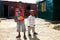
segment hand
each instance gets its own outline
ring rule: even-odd
[[[28,27],[30,27],[29,25]]]
[[[15,19],[15,22],[17,22],[17,19]]]
[[[35,26],[35,25],[34,24],[34,26]]]

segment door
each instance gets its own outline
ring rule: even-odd
[[[8,16],[8,5],[4,5],[4,17],[7,18]]]

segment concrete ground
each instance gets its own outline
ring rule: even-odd
[[[27,27],[29,24],[27,19],[25,19],[25,24],[27,32],[26,31],[27,40],[60,40],[60,30],[56,30],[52,28],[56,26],[56,24],[51,24],[50,22],[46,22],[45,20],[38,18],[36,18],[35,22],[36,26],[35,27],[35,31],[39,34],[35,36],[34,37],[31,31],[32,36],[30,38],[28,35],[28,27]],[[21,36],[22,34],[21,39],[16,39],[16,37],[18,34],[16,30],[17,30],[16,27],[16,22],[14,22],[14,19],[7,19],[5,20],[1,20],[0,25],[0,40],[25,40],[23,37],[23,33],[21,31]]]

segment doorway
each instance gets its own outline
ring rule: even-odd
[[[4,18],[8,18],[8,5],[4,5]]]

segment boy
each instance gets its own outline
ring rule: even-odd
[[[35,21],[34,10],[30,10],[30,16],[28,18],[29,22],[28,31],[28,35],[31,36],[30,32],[32,28],[32,30],[34,35],[38,35],[37,34],[35,31]]]
[[[26,39],[25,31],[26,32],[24,21],[24,11],[23,7],[22,2],[19,2],[19,7],[15,9],[15,16],[17,23],[17,30],[19,34],[18,35],[16,38],[20,38],[21,37],[20,32],[24,32],[24,38]]]

